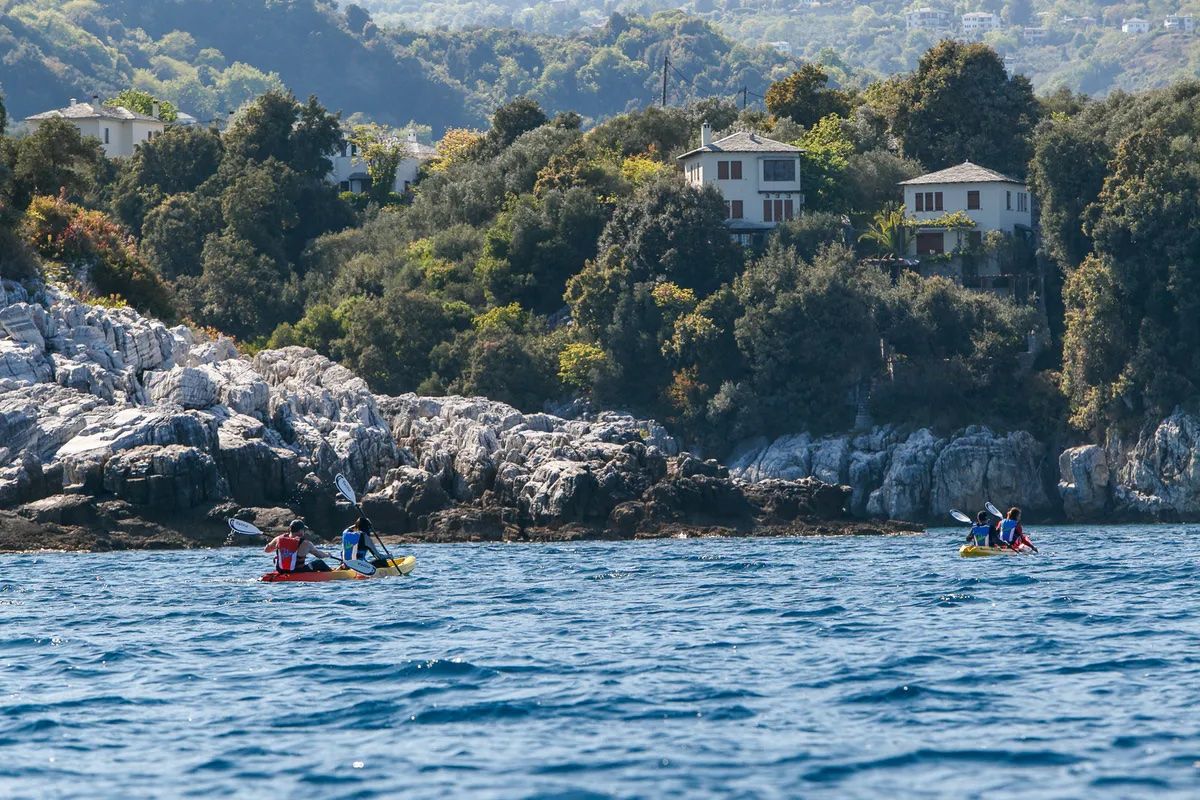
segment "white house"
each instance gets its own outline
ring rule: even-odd
[[[111,158],[132,156],[135,146],[160,134],[166,125],[155,117],[134,112],[120,106],[107,106],[97,103],[78,103],[73,97],[65,108],[48,111],[25,118],[25,122],[30,132],[36,131],[43,121],[53,118],[65,119],[79,129],[82,135],[97,138],[102,145],[105,155]]]
[[[340,187],[342,191],[348,191],[358,194],[366,191],[370,185],[370,180],[365,162],[359,157],[357,146],[348,142],[332,158],[332,169],[328,177],[330,182]],[[421,164],[436,158],[436,148],[419,142],[414,133],[410,131],[402,142],[405,153],[398,166],[393,191],[400,194],[407,192],[416,181]]]
[[[751,132],[737,132],[716,141],[712,140],[711,126],[706,123],[701,127],[701,146],[678,157],[688,183],[697,187],[714,185],[725,200],[727,224],[732,234],[743,244],[751,244],[754,235],[771,229],[781,222],[794,219],[805,201],[801,189],[800,158],[801,149]]]
[[[962,15],[961,20],[962,29],[965,34],[976,37],[980,37],[988,32],[1000,30],[1001,21],[998,15],[990,12],[971,12]]]
[[[1144,34],[1150,32],[1150,23],[1146,20],[1134,17],[1123,20],[1121,28],[1122,32],[1128,34]]]
[[[1168,15],[1164,21],[1164,28],[1173,31],[1178,32],[1193,33],[1195,28],[1194,23],[1194,18],[1190,15]]]
[[[904,12],[907,29],[948,30],[950,26],[950,12],[926,6]]]
[[[1029,190],[1025,184],[994,171],[970,162],[964,163],[902,182],[906,210],[919,223],[912,249],[915,255],[950,253],[964,246],[979,245],[985,232],[996,231],[1010,234],[1032,231],[1032,216]],[[933,225],[921,226],[922,222],[932,222],[955,212],[962,212],[974,222],[974,228],[964,231],[965,240],[959,241],[957,232]]]

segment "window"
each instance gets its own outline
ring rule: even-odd
[[[731,178],[735,180],[742,180],[742,162],[739,160],[730,162]]]
[[[931,232],[918,232],[916,239],[916,246],[918,254],[940,254],[944,253],[944,234],[941,230]]]
[[[968,245],[971,250],[979,250],[982,246],[982,232],[977,230],[972,230],[968,232]]]
[[[930,212],[943,210],[943,192],[925,192],[916,194],[916,211]]]
[[[718,180],[729,180],[729,161],[718,161]]]
[[[981,208],[980,201],[980,192],[977,190],[969,190],[967,193],[967,210],[978,210]]]
[[[1020,191],[1017,196],[1017,210],[1020,212],[1029,212],[1028,199],[1028,194]]]
[[[788,221],[794,219],[795,210],[794,200],[790,198],[786,199],[765,199],[763,201],[763,217],[765,222],[777,222]]]
[[[110,129],[106,127],[104,130],[104,142],[106,145],[110,143]]]
[[[731,201],[725,201],[726,213],[726,219],[743,219],[743,201],[739,200],[735,200]]]
[[[742,179],[742,161],[718,161],[718,180],[738,180]]]
[[[792,159],[783,160],[779,159],[769,159],[763,161],[763,178],[764,182],[788,182],[795,181],[796,177],[796,161]]]
[[[924,193],[920,192],[915,193],[915,209],[917,212],[921,212],[925,211],[924,202]]]
[[[1006,210],[1012,210],[1012,192],[1007,190],[1006,195]]]
[[[942,211],[943,209],[943,192],[935,192],[934,195],[935,209],[933,210]]]

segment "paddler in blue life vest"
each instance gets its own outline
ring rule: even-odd
[[[322,559],[331,557],[328,553],[316,547],[309,539],[310,530],[303,520],[297,519],[290,523],[288,532],[280,535],[271,540],[263,550],[267,553],[274,553],[276,571],[282,573],[307,572],[324,572],[332,570]],[[310,555],[315,557],[311,563],[306,561]]]
[[[1037,549],[1025,534],[1021,525],[1021,509],[1014,506],[1008,512],[1000,524],[1000,540],[1004,546],[1014,550],[1018,550],[1025,545],[1037,553]]]
[[[356,521],[342,532],[342,555],[345,560],[354,560],[359,559],[366,553],[370,553],[374,567],[388,567],[387,561],[378,551],[371,541],[370,534],[372,530],[370,522],[365,516],[359,516]]]
[[[965,541],[979,547],[989,546],[993,530],[989,522],[989,514],[985,511],[980,511],[976,517],[976,522],[970,530]]]

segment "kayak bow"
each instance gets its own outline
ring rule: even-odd
[[[959,549],[959,553],[963,558],[997,556],[1002,555],[1019,555],[1026,554],[1024,551],[1007,548],[1002,548],[972,545],[964,545]]]

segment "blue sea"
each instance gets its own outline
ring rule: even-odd
[[[1195,528],[1156,527],[1045,528],[1032,532],[1042,555],[961,560],[956,529],[887,538],[703,539],[557,545],[427,545],[407,548],[419,561],[409,577],[319,584],[261,584],[265,556],[254,550],[0,556],[0,798],[393,798],[1108,798],[1200,796],[1200,587]]]

